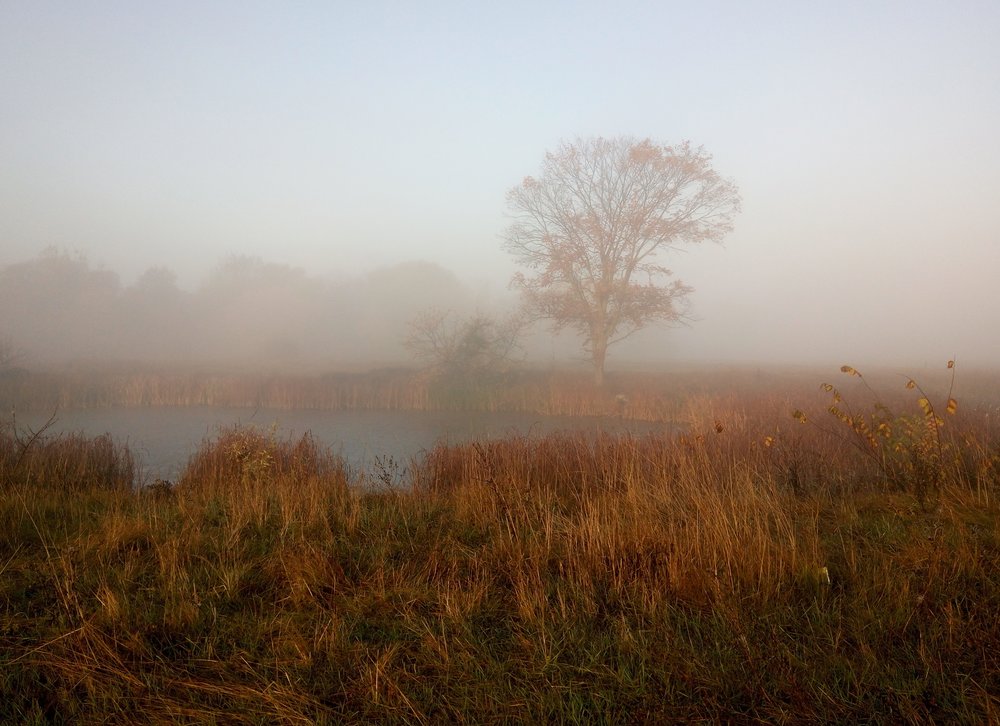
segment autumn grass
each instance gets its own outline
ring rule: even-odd
[[[939,429],[948,447],[938,486],[919,495],[913,480],[893,478],[849,439],[853,433],[818,400],[795,421],[783,393],[693,397],[682,409],[688,428],[683,436],[601,437],[568,434],[437,447],[411,471],[408,490],[359,489],[339,459],[306,438],[284,441],[255,429],[224,430],[194,455],[180,483],[137,491],[121,483],[128,452],[111,467],[102,441],[18,440],[8,430],[0,441],[0,722],[496,723],[618,723],[706,720],[762,720],[772,722],[991,722],[1000,718],[1000,439],[985,417],[962,408]]]

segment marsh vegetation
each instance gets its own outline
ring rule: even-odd
[[[918,396],[905,388],[879,402],[857,376],[841,374],[834,387],[791,394],[775,386],[690,394],[679,407],[687,432],[595,437],[568,433],[438,446],[409,475],[406,489],[353,487],[343,461],[307,436],[283,441],[251,427],[224,430],[194,454],[176,486],[132,487],[133,457],[105,438],[27,436],[8,427],[0,440],[0,603],[0,719],[7,721],[466,722],[655,722],[667,720],[763,719],[770,721],[991,721],[1000,717],[1000,510],[1000,438],[994,406],[968,388],[950,413],[947,376]]]

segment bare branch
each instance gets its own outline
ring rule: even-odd
[[[410,324],[410,332],[403,344],[419,358],[427,362],[440,373],[464,376],[471,376],[501,371],[508,366],[519,346],[519,341],[528,319],[520,314],[514,314],[504,318],[497,318],[481,313],[476,313],[466,318],[457,318],[447,311],[430,310],[419,314]]]

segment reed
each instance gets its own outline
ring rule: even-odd
[[[673,421],[694,396],[718,397],[728,392],[745,399],[754,395],[771,395],[777,380],[788,395],[812,393],[815,379],[795,371],[766,372],[755,369],[721,369],[713,373],[693,370],[655,374],[634,372],[608,373],[606,386],[595,388],[587,372],[515,370],[476,385],[466,381],[457,389],[421,370],[393,369],[363,373],[340,373],[312,376],[198,369],[148,370],[78,368],[73,371],[23,372],[19,375],[0,377],[0,406],[20,411],[127,406],[208,406],[292,409],[442,410],[462,408],[489,411],[520,411],[546,415],[591,416],[616,416],[645,421]]]

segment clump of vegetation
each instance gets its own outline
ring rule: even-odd
[[[936,406],[931,398],[913,378],[907,378],[903,387],[918,394],[916,401],[917,412],[900,414],[896,407],[887,405],[870,385],[860,371],[849,365],[841,366],[841,372],[859,379],[872,401],[870,408],[853,409],[839,389],[828,383],[822,384],[821,389],[832,397],[826,411],[843,426],[829,433],[839,437],[870,461],[881,481],[896,489],[915,493],[922,505],[931,496],[940,494],[942,487],[949,482],[960,482],[967,487],[978,488],[985,472],[982,467],[970,466],[969,452],[976,447],[968,432],[959,431],[956,426],[946,427],[946,417],[953,420],[958,410],[958,402],[953,396],[955,377],[955,362],[948,360],[947,367],[951,375],[942,405]],[[792,416],[802,423],[807,423],[807,416],[797,409]]]
[[[46,431],[54,421],[54,417],[37,430],[20,429],[14,420],[0,429],[0,492],[9,490],[17,484],[68,492],[98,489],[126,489],[135,485],[139,473],[136,461],[128,448],[115,443],[110,435],[88,438],[80,434],[65,434],[55,437],[46,436]]]
[[[512,366],[524,325],[524,320],[516,314],[501,318],[479,313],[462,318],[446,311],[430,310],[422,313],[411,321],[409,333],[403,345],[428,366],[430,398],[448,405],[469,408],[480,407],[504,380]]]
[[[222,490],[229,487],[268,489],[283,481],[302,481],[317,480],[325,485],[343,487],[347,484],[345,464],[341,458],[332,454],[317,443],[311,434],[307,433],[296,440],[279,440],[274,429],[266,432],[254,427],[235,426],[221,430],[215,438],[206,441],[190,460],[179,483],[181,488],[189,490]]]
[[[6,495],[0,503],[0,721],[471,722],[505,721],[607,723],[699,720],[991,722],[1000,718],[1000,537],[1000,445],[994,429],[956,410],[954,437],[941,427],[942,451],[959,453],[963,466],[943,466],[934,489],[936,507],[925,507],[915,486],[887,486],[886,471],[853,444],[859,432],[803,426],[780,414],[786,398],[778,391],[771,398],[706,395],[688,400],[685,435],[612,436],[558,435],[437,447],[408,472],[408,489],[372,491],[353,487],[341,461],[306,439],[284,441],[252,428],[223,430],[196,454],[176,487],[156,491],[91,484],[70,491],[0,458]],[[900,455],[925,444],[921,436],[899,439]]]

